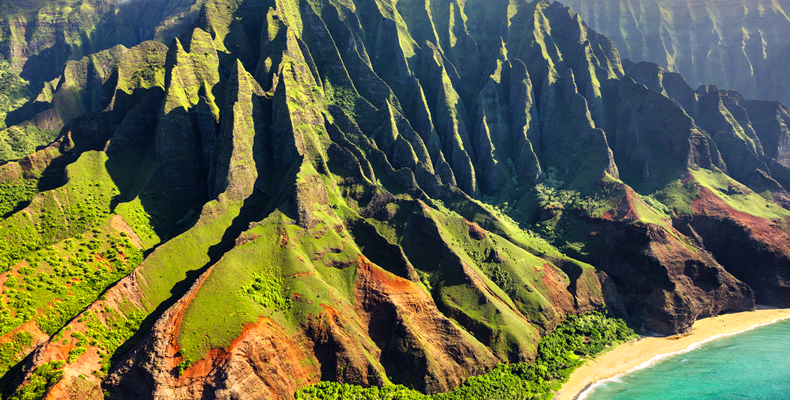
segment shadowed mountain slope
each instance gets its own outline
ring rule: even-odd
[[[96,94],[98,87],[106,81],[120,53],[146,40],[169,42],[197,19],[202,1],[188,0],[160,1],[156,0],[9,0],[0,4],[0,128],[0,162],[18,159],[51,142],[65,123],[83,113],[101,111]],[[53,100],[52,92],[64,85],[72,88],[67,95]],[[46,109],[48,116],[36,116]]]
[[[635,62],[648,61],[657,63],[670,71],[682,73],[690,85],[695,87],[710,83],[722,87],[740,91],[745,98],[790,102],[790,87],[787,82],[790,60],[790,21],[788,17],[789,1],[703,0],[678,1],[674,0],[569,0],[564,3],[579,13],[590,26],[611,38],[617,46],[623,58]]]
[[[6,394],[39,393],[46,398],[291,398],[296,389],[323,380],[368,385],[403,384],[427,393],[445,392],[501,363],[534,360],[537,341],[569,315],[605,309],[644,331],[670,335],[688,331],[697,318],[753,309],[756,302],[778,306],[790,305],[790,263],[786,108],[779,103],[746,100],[741,94],[707,85],[695,91],[679,76],[647,62],[624,67],[614,42],[590,29],[571,9],[544,1],[393,1],[206,0],[194,24],[167,45],[152,41],[97,53],[79,62],[95,66],[101,56],[113,57],[99,81],[73,79],[50,89],[52,108],[34,114],[41,122],[77,106],[52,145],[1,167],[0,280],[4,291],[0,367]],[[42,378],[47,369],[56,369],[59,380]]]

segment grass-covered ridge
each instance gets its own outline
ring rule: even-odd
[[[623,321],[595,312],[579,316],[570,316],[551,333],[540,340],[537,359],[533,362],[510,364],[501,364],[486,374],[467,379],[464,384],[451,392],[429,396],[400,385],[364,388],[359,386],[326,382],[301,389],[295,393],[296,400],[382,400],[387,399],[410,400],[462,400],[485,399],[512,400],[535,399],[550,399],[576,368],[584,363],[586,359],[594,357],[608,347],[618,344],[634,337],[634,333]]]
[[[133,242],[132,237],[123,227],[125,223],[120,216],[111,212],[111,200],[120,191],[106,169],[107,155],[99,152],[88,152],[66,168],[68,182],[60,188],[38,193],[38,180],[24,178],[2,184],[4,191],[1,203],[7,216],[0,223],[0,249],[3,261],[0,286],[4,295],[0,303],[0,334],[5,335],[31,321],[35,323],[13,334],[12,345],[4,347],[0,373],[4,373],[32,349],[30,334],[52,336],[93,302],[111,285],[128,274],[143,260],[143,245]]]
[[[708,189],[738,210],[775,221],[785,211],[718,175],[689,175],[688,169],[727,170],[714,142],[677,103],[626,76],[615,48],[558,3],[521,1],[506,7],[481,0],[413,2],[207,0],[199,18],[174,41],[119,45],[69,62],[62,78],[50,80],[32,111],[38,121],[67,124],[50,152],[9,164],[0,202],[0,284],[3,290],[2,332],[13,343],[0,349],[3,368],[19,372],[18,360],[33,351],[66,363],[57,390],[106,390],[108,396],[211,397],[221,387],[288,397],[303,385],[321,380],[385,387],[372,389],[325,383],[299,393],[343,397],[432,396],[439,399],[547,397],[583,357],[629,335],[626,326],[597,314],[571,317],[602,309],[666,334],[685,331],[701,313],[735,312],[753,307],[754,294],[701,247],[708,230],[672,225],[698,211]],[[757,139],[742,126],[752,144],[743,151],[757,151]],[[733,108],[728,124],[746,120]]]
[[[755,193],[750,189],[724,174],[720,172],[701,169],[692,173],[696,181],[701,186],[711,191],[727,205],[738,211],[769,220],[777,219],[782,220],[790,216],[790,211],[783,208]]]

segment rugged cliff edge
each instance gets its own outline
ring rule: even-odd
[[[623,65],[614,42],[590,29],[571,9],[549,2],[298,1],[206,0],[195,23],[168,45],[150,41],[97,53],[65,66],[64,83],[47,89],[48,108],[27,107],[37,124],[73,112],[55,142],[31,155],[1,166],[0,223],[0,282],[6,295],[0,328],[2,385],[7,393],[39,393],[47,398],[290,398],[298,387],[324,380],[370,385],[401,383],[429,393],[445,392],[501,363],[533,360],[537,341],[569,315],[607,309],[641,330],[670,335],[687,331],[697,318],[753,309],[755,304],[790,305],[788,202],[787,109],[781,103],[747,100],[736,92],[705,86],[694,91],[681,76],[649,63]],[[54,368],[63,376],[46,385],[47,370]],[[74,65],[85,65],[99,77],[88,78]]]
[[[0,129],[0,162],[19,159],[52,141],[65,123],[82,114],[102,110],[97,107],[96,88],[106,81],[119,53],[146,40],[168,42],[185,30],[198,16],[203,0],[8,0],[0,4]],[[70,87],[69,95],[53,100],[51,93],[62,86]],[[35,114],[50,108],[47,118],[31,119]]]
[[[590,26],[613,40],[621,54],[622,58],[637,62],[645,61],[654,62],[671,71],[681,73],[692,86],[711,84],[740,91],[746,98],[790,102],[790,88],[786,79],[790,57],[790,20],[788,16],[790,5],[787,1],[703,0],[676,1],[672,0],[569,0],[564,3],[579,13]]]

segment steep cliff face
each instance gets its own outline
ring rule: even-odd
[[[60,75],[63,64],[70,60],[78,59],[91,54],[120,44],[129,47],[146,40],[167,40],[181,33],[194,19],[200,8],[200,3],[192,0],[158,1],[137,0],[129,1],[102,0],[80,1],[67,0],[62,1],[37,0],[33,1],[10,1],[3,4],[0,28],[3,33],[0,40],[0,54],[11,63],[12,68],[22,71],[21,76],[36,83],[48,81]]]
[[[324,380],[370,385],[401,383],[428,393],[444,392],[502,362],[530,361],[535,358],[537,341],[569,315],[607,309],[646,331],[670,335],[687,331],[697,318],[789,302],[786,178],[787,109],[779,103],[747,100],[738,93],[706,86],[694,91],[682,77],[649,63],[623,65],[612,41],[590,29],[573,11],[555,2],[345,2],[206,0],[192,26],[166,45],[150,40],[129,48],[120,46],[69,63],[64,81],[24,107],[37,122],[72,114],[54,144],[20,160],[0,166],[1,195],[0,258],[4,266],[3,341],[35,326],[39,342],[18,348],[0,367],[6,392],[34,391],[36,367],[66,360],[60,380],[40,392],[50,398],[239,398],[290,398],[298,387]]]
[[[790,56],[790,43],[787,38],[790,31],[790,20],[787,15],[790,4],[784,1],[771,2],[732,0],[719,1],[703,0],[680,1],[670,0],[633,1],[627,0],[569,0],[564,3],[580,14],[588,24],[614,41],[623,58],[636,62],[646,61],[655,62],[672,72],[679,72],[694,87],[710,83],[740,92],[747,98],[788,102],[790,98],[786,77]]]
[[[145,0],[97,0],[81,1],[65,0],[51,1],[6,1],[0,7],[0,114],[0,162],[18,159],[28,154],[38,146],[44,146],[51,142],[63,126],[81,114],[102,111],[108,104],[101,97],[99,87],[106,83],[121,54],[128,48],[147,40],[167,43],[187,28],[198,16],[202,1],[188,0],[159,1]],[[64,85],[69,92],[53,98],[53,93]]]

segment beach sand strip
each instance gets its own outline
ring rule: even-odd
[[[620,345],[587,362],[572,373],[569,380],[555,396],[555,400],[570,400],[576,398],[582,398],[587,394],[585,390],[597,382],[616,377],[635,370],[644,368],[672,355],[692,350],[705,342],[728,336],[790,317],[790,309],[781,309],[757,306],[757,310],[723,315],[697,320],[689,334],[667,337],[643,337]]]

